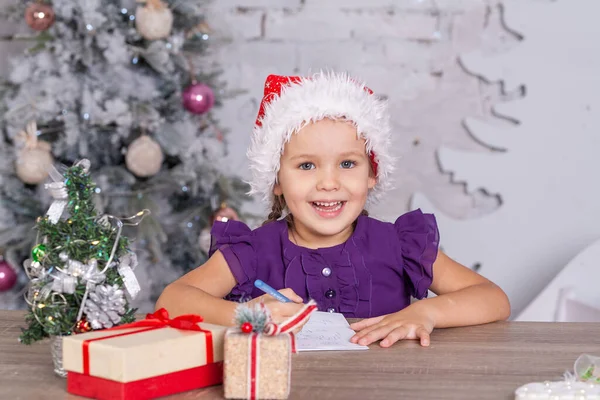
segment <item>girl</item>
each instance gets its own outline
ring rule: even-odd
[[[321,311],[340,312],[346,317],[367,318],[351,326],[357,332],[351,341],[367,345],[379,340],[381,346],[388,347],[400,339],[419,339],[422,346],[428,346],[433,328],[480,324],[509,318],[510,308],[506,294],[493,283],[454,261],[438,250],[438,231],[435,218],[418,210],[404,214],[393,223],[382,222],[367,216],[364,206],[378,199],[389,187],[389,178],[393,168],[390,152],[390,129],[387,105],[368,88],[345,74],[322,73],[309,77],[268,76],[248,154],[253,178],[251,182],[252,193],[260,194],[273,207],[265,225],[253,231],[239,221],[215,222],[212,231],[211,257],[206,263],[169,285],[158,300],[156,308],[165,307],[174,315],[193,313],[202,315],[207,322],[231,326],[237,301],[264,302],[277,322],[296,313],[309,298],[316,300]],[[291,299],[292,303],[282,303],[256,289],[253,284],[256,279],[261,279]],[[429,289],[438,296],[426,299]],[[411,304],[411,297],[420,300]]]

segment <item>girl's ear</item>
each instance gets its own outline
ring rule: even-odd
[[[377,179],[373,176],[370,175],[368,179],[368,189],[373,189],[377,182]]]
[[[281,190],[281,186],[277,181],[274,185],[273,192],[275,196],[279,196],[283,195],[282,188]]]

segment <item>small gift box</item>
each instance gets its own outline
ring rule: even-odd
[[[291,383],[291,363],[292,353],[295,353],[295,343],[293,331],[304,323],[317,308],[315,301],[309,301],[300,312],[286,321],[278,325],[270,321],[268,309],[260,304],[251,309],[243,304],[237,307],[236,322],[237,327],[228,329],[225,337],[224,386],[224,394],[227,399],[285,399],[289,396]]]
[[[201,323],[202,318],[195,315],[187,315],[170,319],[166,310],[162,309],[153,314],[150,314],[143,320],[109,329],[68,336],[63,339],[63,368],[68,371],[67,382],[67,392],[90,398],[112,400],[118,399],[129,400],[150,399],[222,383],[223,375],[223,343],[227,327]]]

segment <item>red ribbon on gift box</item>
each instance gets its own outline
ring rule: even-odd
[[[271,322],[266,325],[264,332],[267,336],[273,336],[283,334],[288,335],[290,339],[292,352],[296,353],[295,343],[295,339],[293,331],[304,323],[317,308],[317,304],[314,300],[310,300],[299,312],[282,323],[278,324]],[[250,350],[249,361],[249,366],[248,397],[251,400],[256,400],[258,389],[259,384],[258,380],[259,362],[258,346],[260,334],[255,332],[249,335],[249,346]],[[288,370],[292,369],[290,364]]]
[[[189,314],[180,316],[170,319],[166,309],[162,308],[151,314],[147,314],[146,319],[128,324],[116,326],[103,331],[117,331],[132,328],[147,328],[123,333],[117,333],[113,335],[92,339],[85,340],[83,343],[83,375],[89,375],[90,366],[89,347],[91,342],[129,335],[169,327],[181,330],[191,331],[204,332],[206,337],[206,344],[207,364],[214,363],[212,332],[201,328],[198,323],[203,322],[203,318],[198,315]]]

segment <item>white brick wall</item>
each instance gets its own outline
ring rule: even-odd
[[[466,195],[462,185],[450,184],[450,177],[441,173],[436,165],[435,150],[441,144],[453,143],[456,147],[487,151],[476,144],[462,127],[464,117],[488,115],[490,103],[498,98],[498,87],[484,84],[462,70],[456,61],[459,54],[483,47],[492,52],[507,46],[506,33],[501,27],[498,8],[493,0],[217,0],[212,9],[211,25],[221,35],[229,35],[233,42],[220,49],[218,56],[226,71],[224,77],[232,89],[246,89],[248,93],[226,103],[218,113],[222,122],[230,131],[230,164],[235,171],[244,170],[246,165],[244,154],[261,96],[264,79],[269,74],[301,74],[325,68],[347,70],[365,79],[372,89],[389,97],[395,130],[395,154],[401,157],[396,180],[397,188],[391,196],[373,211],[382,218],[390,219],[407,210],[409,198],[416,191],[425,192],[442,210],[456,217],[466,217],[488,212],[496,206],[496,199],[482,194]]]
[[[22,41],[11,42],[0,40],[0,76],[4,76],[9,70],[9,59],[11,54],[17,54],[27,48],[27,43],[21,42]],[[10,36],[19,33],[25,33],[29,32],[29,29],[25,23],[21,24],[15,24],[0,20],[0,37]],[[14,4],[15,0],[0,0],[0,8],[3,9],[9,5]]]

